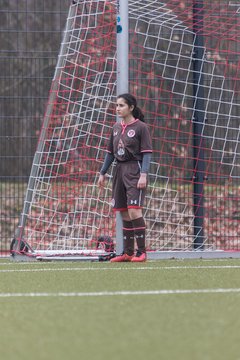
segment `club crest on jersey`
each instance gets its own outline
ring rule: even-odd
[[[129,138],[130,137],[131,138],[135,136],[135,130],[131,129],[132,130],[129,130],[127,134]]]

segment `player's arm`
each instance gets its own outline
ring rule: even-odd
[[[105,175],[107,172],[110,166],[114,160],[114,155],[111,153],[106,153],[105,157],[104,162],[100,171],[100,175]]]
[[[141,189],[145,188],[147,185],[147,175],[149,171],[151,160],[151,152],[145,152],[144,154],[143,152],[142,164],[141,168],[140,177],[138,182],[137,187]]]
[[[98,181],[98,185],[102,187],[105,179],[105,175],[107,172],[109,168],[114,160],[114,155],[111,153],[106,153],[105,157],[104,162],[100,171],[100,175]]]
[[[151,152],[144,152],[143,154],[141,170],[141,174],[144,173],[144,174],[148,174],[150,166],[152,154]]]

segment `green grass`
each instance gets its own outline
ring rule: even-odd
[[[174,293],[142,294],[141,291],[163,290],[232,289],[240,289],[240,260],[186,260],[150,261],[144,264],[78,263],[14,263],[4,259],[0,263],[0,314],[1,324],[0,328],[1,360],[36,360],[107,359],[120,360],[124,359],[153,360],[240,360],[239,342],[240,314],[240,292],[218,293]],[[129,294],[115,293],[128,290]],[[134,295],[133,291],[141,292]]]

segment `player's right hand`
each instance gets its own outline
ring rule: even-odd
[[[98,185],[99,187],[103,187],[105,179],[105,175],[101,175],[101,173],[98,180]]]

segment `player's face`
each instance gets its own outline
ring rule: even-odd
[[[129,106],[123,98],[118,98],[117,100],[116,109],[117,115],[121,118],[126,118],[132,115],[133,106],[129,107]]]

